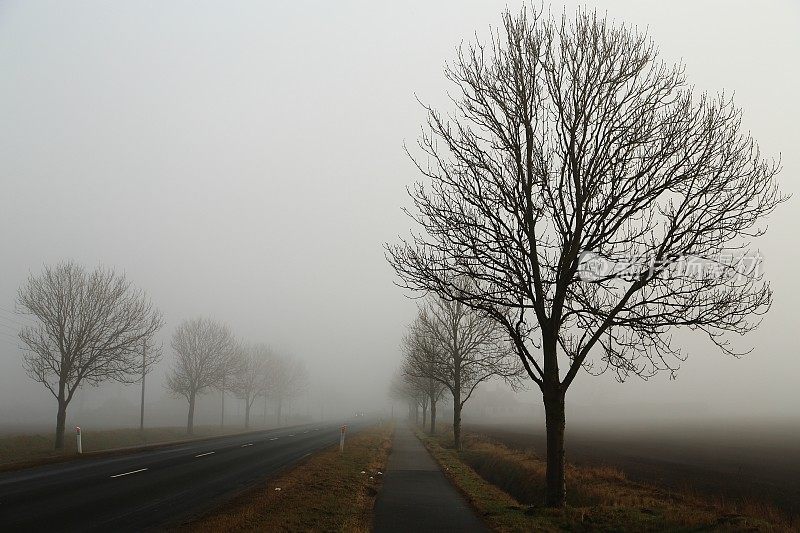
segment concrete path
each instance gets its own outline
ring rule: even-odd
[[[462,496],[450,483],[441,471],[438,465],[408,427],[401,424],[395,430],[393,445],[382,489],[377,498],[374,513],[373,530],[377,533],[402,532],[487,532],[488,530]]]

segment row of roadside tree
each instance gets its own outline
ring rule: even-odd
[[[142,428],[144,417],[144,378],[162,358],[163,350],[155,337],[165,324],[163,316],[143,290],[132,285],[124,275],[102,266],[90,272],[78,263],[68,261],[44,268],[40,274],[32,274],[19,290],[16,307],[19,314],[28,318],[28,325],[21,328],[18,336],[24,345],[23,364],[28,376],[45,387],[57,401],[55,449],[63,449],[67,409],[76,392],[83,386],[95,386],[105,382],[132,383],[142,381]],[[170,344],[175,358],[166,380],[166,387],[173,396],[185,398],[188,403],[187,432],[193,434],[196,398],[214,388],[222,393],[222,417],[226,392],[232,393],[245,403],[245,426],[249,428],[251,408],[258,398],[271,399],[275,404],[278,424],[284,402],[307,388],[308,378],[306,367],[297,359],[278,355],[266,345],[238,340],[227,325],[208,318],[184,320],[173,333]]]
[[[514,388],[521,386],[524,370],[502,329],[492,320],[458,301],[449,301],[431,295],[419,306],[418,313],[403,339],[403,363],[391,386],[391,396],[395,399],[407,402],[413,411],[423,410],[423,427],[428,419],[427,414],[430,409],[430,434],[435,433],[437,404],[447,398],[452,399],[453,411],[453,428],[455,447],[461,448],[461,413],[466,403],[480,384],[494,378],[502,380]]]

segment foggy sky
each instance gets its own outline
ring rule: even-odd
[[[132,282],[146,291],[165,316],[165,359],[148,389],[148,402],[165,395],[160,376],[172,361],[167,339],[181,319],[208,315],[225,322],[243,339],[268,343],[307,362],[315,395],[354,405],[387,406],[386,386],[400,359],[399,341],[415,307],[393,283],[395,277],[383,258],[382,243],[407,234],[411,223],[399,208],[408,203],[404,188],[418,177],[402,146],[414,143],[425,115],[414,96],[448,110],[442,67],[459,43],[498,25],[503,7],[517,8],[521,2],[262,2],[76,2],[27,0],[0,4],[0,424],[13,418],[52,419],[56,404],[45,388],[26,379],[17,347],[14,301],[18,285],[44,264],[72,258],[91,268],[101,263],[124,271]],[[597,3],[614,20],[648,28],[666,60],[685,62],[688,80],[699,90],[732,92],[764,154],[782,157],[781,188],[796,194],[799,109],[800,6],[795,2],[649,2],[620,0]],[[798,414],[797,304],[799,296],[796,198],[769,217],[769,234],[758,243],[776,298],[761,327],[738,346],[755,345],[754,352],[739,361],[719,353],[697,337],[677,336],[690,355],[674,382],[662,377],[616,384],[611,376],[579,376],[567,400],[588,417],[622,418],[628,412],[737,417]],[[109,395],[137,399],[137,386],[110,385],[86,394],[96,402]]]

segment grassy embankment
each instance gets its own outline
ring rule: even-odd
[[[568,507],[564,510],[552,510],[541,506],[544,496],[545,463],[533,453],[512,450],[485,437],[469,435],[465,438],[462,453],[453,450],[451,434],[440,436],[420,436],[447,475],[477,509],[489,526],[498,531],[709,531],[792,531],[792,525],[776,510],[767,506],[737,502],[709,501],[698,496],[665,491],[653,486],[629,481],[621,471],[605,467],[567,467]]]
[[[98,452],[120,448],[135,447],[239,433],[244,431],[240,428],[221,428],[217,426],[197,426],[191,438],[183,427],[146,428],[143,433],[136,429],[92,430],[83,430],[82,447],[84,453]],[[60,452],[54,451],[54,436],[37,434],[31,435],[20,435],[0,437],[0,470],[51,462],[76,457],[76,440],[74,431],[70,428],[65,437],[65,449]]]
[[[312,455],[298,466],[243,493],[224,506],[184,526],[186,531],[331,531],[364,532],[369,531],[372,518],[372,510],[390,449],[392,428],[384,425],[363,430],[347,438],[344,454],[340,453],[337,446]]]

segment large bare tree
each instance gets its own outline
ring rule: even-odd
[[[507,329],[529,376],[542,390],[547,432],[547,505],[565,506],[564,396],[582,367],[597,372],[611,367],[623,379],[630,374],[648,376],[662,370],[673,372],[683,356],[669,335],[676,327],[701,332],[726,353],[746,352],[729,344],[729,338],[750,331],[771,304],[771,292],[760,271],[742,267],[729,257],[748,256],[752,238],[762,234],[761,219],[783,201],[775,180],[780,164],[762,157],[756,142],[741,127],[741,112],[727,95],[693,94],[681,67],[664,63],[649,36],[585,10],[558,19],[525,9],[516,14],[505,12],[502,29],[493,32],[489,42],[463,45],[445,75],[455,86],[454,111],[446,115],[428,106],[428,125],[419,142],[423,155],[414,159],[429,184],[419,183],[411,191],[415,207],[412,215],[423,231],[388,251],[389,258],[407,288],[434,292],[487,314]],[[724,276],[692,273],[689,265],[719,265]],[[452,282],[462,277],[474,280],[470,286]],[[587,275],[595,259],[603,264]]]
[[[408,366],[405,371],[420,378],[426,377],[431,378],[446,387],[453,400],[453,422],[454,444],[457,450],[461,448],[461,420],[463,407],[479,385],[493,378],[498,378],[515,387],[524,371],[516,358],[507,336],[497,323],[481,311],[476,310],[457,300],[448,301],[438,297],[430,297],[413,325],[410,340],[422,356],[412,360],[414,364]],[[462,282],[456,285],[464,286],[470,283]]]
[[[163,325],[162,317],[143,291],[132,286],[123,275],[102,267],[89,272],[75,262],[66,262],[51,266],[46,266],[41,274],[30,276],[18,292],[18,305],[20,312],[35,318],[36,325],[22,328],[18,336],[29,347],[23,354],[23,363],[28,376],[44,385],[57,400],[55,449],[63,449],[67,408],[76,390],[84,384],[96,385],[107,380],[129,383],[138,381],[140,372],[146,372],[158,358],[159,351],[153,344],[154,335]],[[143,359],[142,354],[143,347],[148,348]]]
[[[221,375],[228,368],[230,359],[234,353],[236,342],[229,328],[225,325],[208,318],[197,318],[183,321],[175,331],[172,338],[171,345],[175,353],[175,360],[173,368],[167,378],[167,387],[174,395],[184,397],[188,403],[187,432],[193,435],[195,406],[197,396],[220,382]]]

